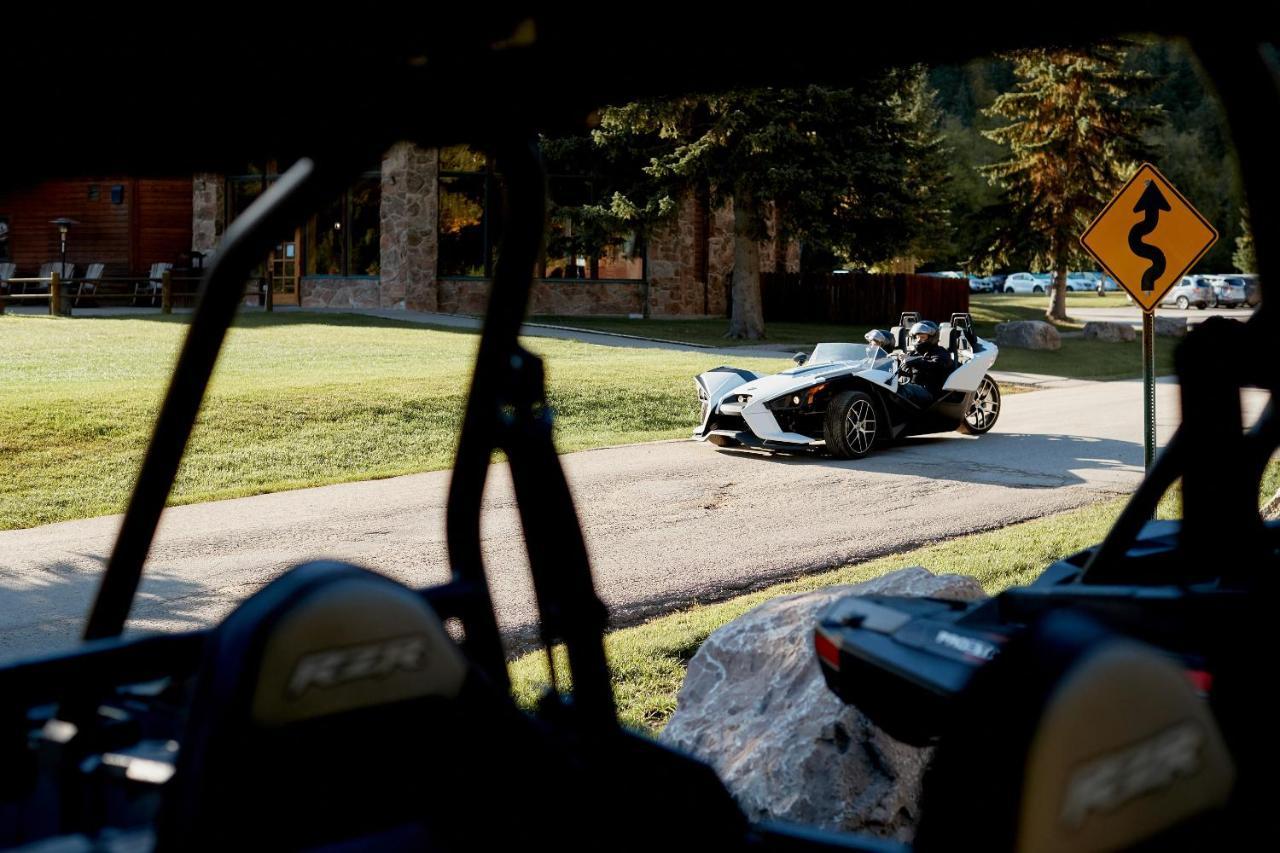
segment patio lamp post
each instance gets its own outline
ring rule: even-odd
[[[57,271],[57,277],[60,289],[66,266],[67,235],[71,226],[80,224],[76,220],[63,216],[50,221],[58,227],[60,247],[59,267]],[[53,286],[51,282],[50,289],[51,306],[57,298],[53,294]]]

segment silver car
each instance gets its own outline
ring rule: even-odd
[[[1174,305],[1180,309],[1186,310],[1193,305],[1199,309],[1204,309],[1216,303],[1213,289],[1203,277],[1197,276],[1184,276],[1180,282],[1169,290],[1161,300],[1159,305]]]
[[[1217,305],[1230,308],[1238,307],[1247,303],[1246,281],[1242,276],[1220,275],[1220,276],[1206,277],[1214,292]]]

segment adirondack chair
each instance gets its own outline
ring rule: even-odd
[[[73,299],[73,306],[78,306],[80,298],[86,294],[93,295],[96,291],[106,265],[102,263],[91,263],[88,267],[83,277],[77,281],[77,291]]]
[[[148,280],[135,282],[135,304],[138,304],[138,299],[144,296],[153,302],[158,300],[162,286],[162,279],[164,272],[172,269],[173,263],[156,263],[151,266]]]
[[[49,262],[41,266],[38,277],[42,279],[49,279],[57,270],[61,281],[65,281],[74,277],[75,266],[71,263],[61,264],[58,262]],[[24,284],[24,293],[26,292]]]

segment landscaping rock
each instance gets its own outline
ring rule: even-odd
[[[1177,337],[1182,337],[1186,335],[1188,330],[1187,318],[1183,317],[1177,317],[1155,316],[1154,321],[1154,328],[1156,336]]]
[[[1061,338],[1057,330],[1052,324],[1042,321],[1014,321],[998,324],[995,329],[997,346],[1055,351],[1061,348]]]
[[[1280,489],[1262,508],[1260,513],[1264,521],[1271,521],[1280,518]]]
[[[789,821],[831,830],[866,832],[906,841],[913,835],[918,815],[919,786],[930,751],[894,741],[854,707],[846,705],[826,687],[813,647],[813,631],[819,614],[835,600],[851,593],[926,596],[970,600],[984,596],[981,587],[971,577],[955,575],[938,576],[914,566],[862,584],[841,586],[774,599],[714,632],[691,660],[676,711],[660,739],[712,764],[750,819]]]
[[[1128,323],[1105,322],[1086,322],[1083,331],[1083,338],[1115,343],[1137,341],[1137,331]]]

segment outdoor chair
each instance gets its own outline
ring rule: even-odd
[[[58,262],[49,262],[41,266],[39,272],[38,277],[42,279],[50,279],[55,271],[59,272],[60,280],[65,281],[74,276],[74,264],[69,263],[61,264]],[[26,286],[24,282],[23,287],[23,292],[26,293]]]
[[[139,298],[144,296],[153,301],[158,299],[161,291],[163,274],[172,269],[173,263],[156,263],[151,266],[147,280],[135,282],[134,301],[137,305]]]
[[[106,265],[102,263],[91,263],[88,267],[83,277],[77,280],[77,290],[73,300],[73,306],[78,307],[80,298],[86,295],[92,295],[96,293]]]

